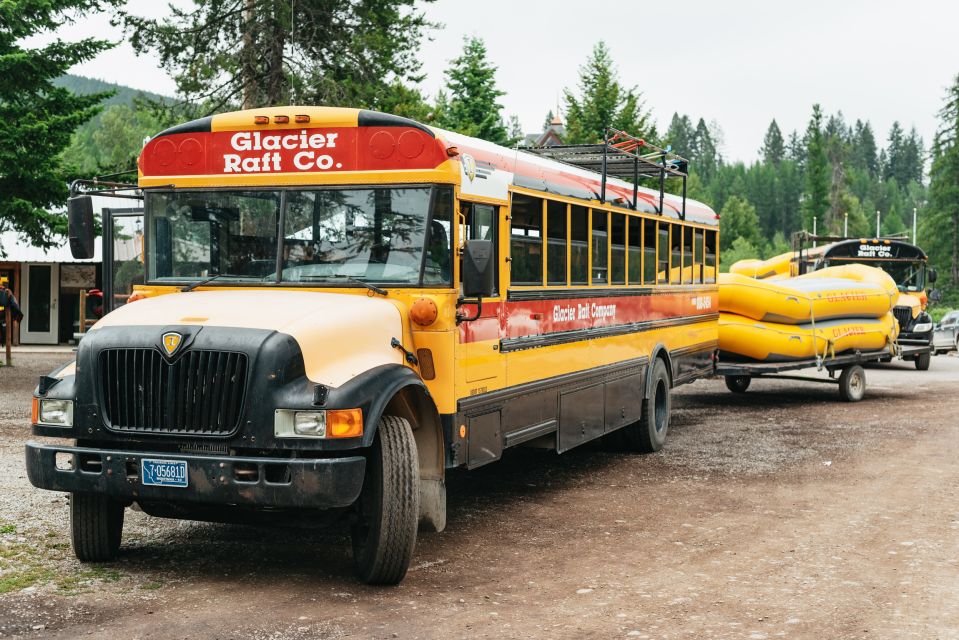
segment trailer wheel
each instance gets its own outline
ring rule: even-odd
[[[358,518],[351,531],[354,568],[357,577],[367,584],[388,585],[398,584],[405,576],[412,557],[416,539],[419,511],[419,471],[417,450],[411,427],[406,419],[393,416],[383,416],[380,420],[369,459],[362,492],[356,506]]]
[[[751,376],[745,375],[733,375],[729,376],[725,376],[725,384],[729,390],[735,393],[744,393],[750,385],[751,381]]]
[[[115,559],[120,546],[124,516],[124,505],[104,495],[72,493],[70,497],[71,542],[76,557],[82,562],[103,562]]]
[[[931,354],[928,352],[920,354],[915,357],[915,368],[921,371],[925,371],[929,369],[931,361]]]
[[[852,365],[843,369],[839,378],[839,392],[842,399],[848,402],[859,402],[864,396],[866,384],[865,372],[862,366],[858,365]]]

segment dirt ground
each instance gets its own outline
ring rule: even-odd
[[[532,450],[510,451],[502,462],[449,478],[449,527],[443,534],[421,534],[410,574],[399,588],[370,588],[353,581],[344,532],[175,522],[128,511],[121,559],[108,565],[81,566],[70,552],[65,497],[30,487],[23,468],[22,446],[28,435],[29,395],[37,375],[56,366],[57,357],[33,355],[14,369],[0,369],[0,635],[51,638],[478,638],[959,638],[959,357],[938,356],[927,373],[902,363],[867,370],[867,397],[857,405],[838,402],[834,386],[791,381],[758,381],[744,396],[731,395],[720,380],[701,381],[678,390],[667,446],[650,456],[617,455],[594,448],[562,455]]]

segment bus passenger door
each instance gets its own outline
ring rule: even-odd
[[[463,323],[462,342],[464,357],[465,381],[470,388],[470,394],[483,393],[501,387],[505,376],[505,362],[499,350],[500,342],[500,320],[502,300],[499,265],[502,258],[502,249],[499,245],[498,231],[500,208],[491,204],[460,202],[460,210],[465,219],[465,228],[461,228],[461,238],[491,240],[494,247],[494,261],[496,268],[494,279],[496,290],[491,298],[484,299],[481,315],[477,320]],[[476,309],[475,305],[468,305],[465,311],[473,315]]]

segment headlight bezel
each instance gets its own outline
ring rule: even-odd
[[[46,426],[66,428],[72,428],[74,424],[74,401],[70,399],[54,398],[38,398],[38,408],[36,424]]]

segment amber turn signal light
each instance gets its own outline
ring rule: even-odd
[[[36,396],[32,398],[31,413],[31,424],[37,424],[39,421],[39,400]]]
[[[327,411],[327,418],[326,433],[328,438],[345,438],[362,436],[363,432],[363,423],[362,410],[358,408],[354,409],[338,410],[331,410]]]
[[[254,120],[255,124],[262,125],[269,124],[270,121],[268,116],[255,116]]]
[[[300,114],[295,116],[295,122],[299,124],[304,124],[310,122],[310,116],[305,114]]]
[[[413,322],[421,326],[428,326],[432,324],[436,321],[438,314],[437,306],[433,300],[429,298],[419,298],[413,302],[410,311],[410,317]]]
[[[289,116],[285,115],[279,115],[274,117],[274,123],[279,124],[285,124],[289,123]]]

